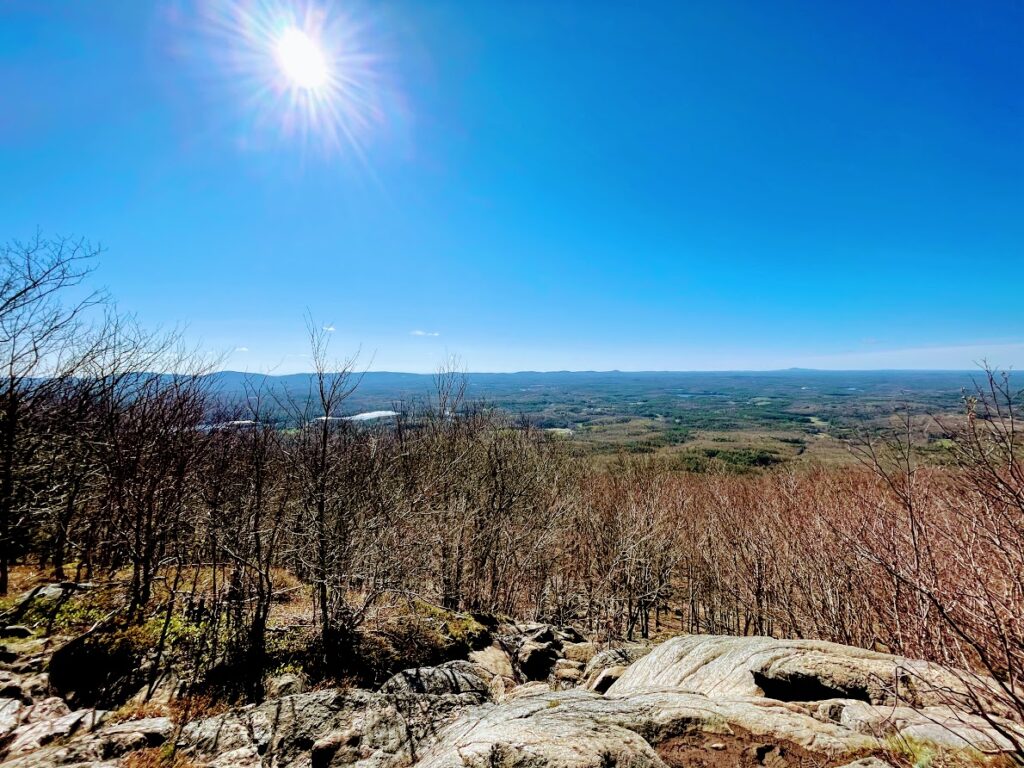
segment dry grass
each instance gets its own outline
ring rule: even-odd
[[[310,599],[310,588],[297,577],[285,568],[276,567],[269,569],[274,586],[274,602],[281,603],[301,602]]]
[[[106,722],[119,723],[159,717],[172,717],[172,709],[165,704],[152,702],[131,702],[127,703],[111,713]]]
[[[173,700],[168,706],[168,714],[174,722],[183,723],[217,716],[225,713],[230,709],[230,705],[209,695],[199,694]]]
[[[27,592],[35,587],[52,581],[52,574],[47,570],[41,570],[35,566],[25,565],[13,565],[9,571],[9,592],[14,593]]]
[[[1017,765],[1010,755],[1004,753],[994,754],[987,754],[972,748],[956,748],[944,747],[931,742],[898,736],[889,738],[886,742],[886,758],[897,765],[915,768],[1012,768]]]
[[[121,768],[201,768],[201,764],[196,762],[186,755],[180,752],[172,752],[164,748],[150,748],[132,752],[121,758],[120,763]]]
[[[12,565],[9,570],[9,582],[8,595],[0,599],[0,613],[15,606],[23,595],[39,585],[52,582],[52,573],[48,570],[41,570],[35,566],[23,565]]]

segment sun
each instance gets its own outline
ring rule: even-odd
[[[394,118],[399,120],[403,103],[389,78],[384,62],[390,59],[387,39],[381,36],[381,27],[372,15],[361,17],[335,0],[202,0],[196,38],[182,49],[196,55],[197,71],[214,70],[239,107],[238,144],[247,148],[270,147],[272,141],[282,141],[306,151],[313,149],[328,155],[342,151],[365,162],[364,146]]]
[[[283,73],[294,86],[301,89],[314,91],[323,88],[330,78],[330,70],[327,60],[319,44],[305,32],[296,27],[289,27],[280,35],[275,47],[275,54],[278,65]]]

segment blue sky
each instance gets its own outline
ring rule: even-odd
[[[356,351],[374,369],[428,371],[450,353],[472,370],[568,369],[967,368],[984,357],[999,365],[1024,367],[1024,4],[1017,2],[463,2],[305,3],[335,70],[343,64],[347,91],[332,105],[339,118],[305,123],[267,83],[276,79],[273,43],[237,20],[274,16],[267,29],[298,5],[284,2],[5,0],[0,12],[0,241],[43,233],[85,235],[106,247],[96,279],[148,326],[186,324],[189,338],[226,356],[226,368],[285,372],[305,369],[304,312],[333,327],[336,353]]]

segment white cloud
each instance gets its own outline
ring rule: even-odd
[[[420,337],[436,337],[440,336],[440,333],[435,331],[414,330],[410,332],[410,335]]]
[[[337,329],[335,327],[332,323],[331,325],[327,325],[323,326],[323,330],[326,332],[333,332]]]
[[[242,346],[235,348],[234,352],[239,353],[245,353],[249,352],[249,348],[245,346]]]

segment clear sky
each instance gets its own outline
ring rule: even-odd
[[[43,233],[84,235],[107,248],[96,279],[148,326],[187,323],[189,337],[228,355],[225,367],[242,370],[302,371],[304,312],[333,327],[336,352],[356,350],[373,369],[428,371],[447,354],[458,354],[470,370],[568,369],[967,368],[984,357],[1003,367],[1024,365],[1024,2],[821,2],[539,2],[228,2],[224,0],[3,0],[0,4],[0,241]],[[317,44],[329,84],[312,89],[288,79],[280,35],[293,26]]]

